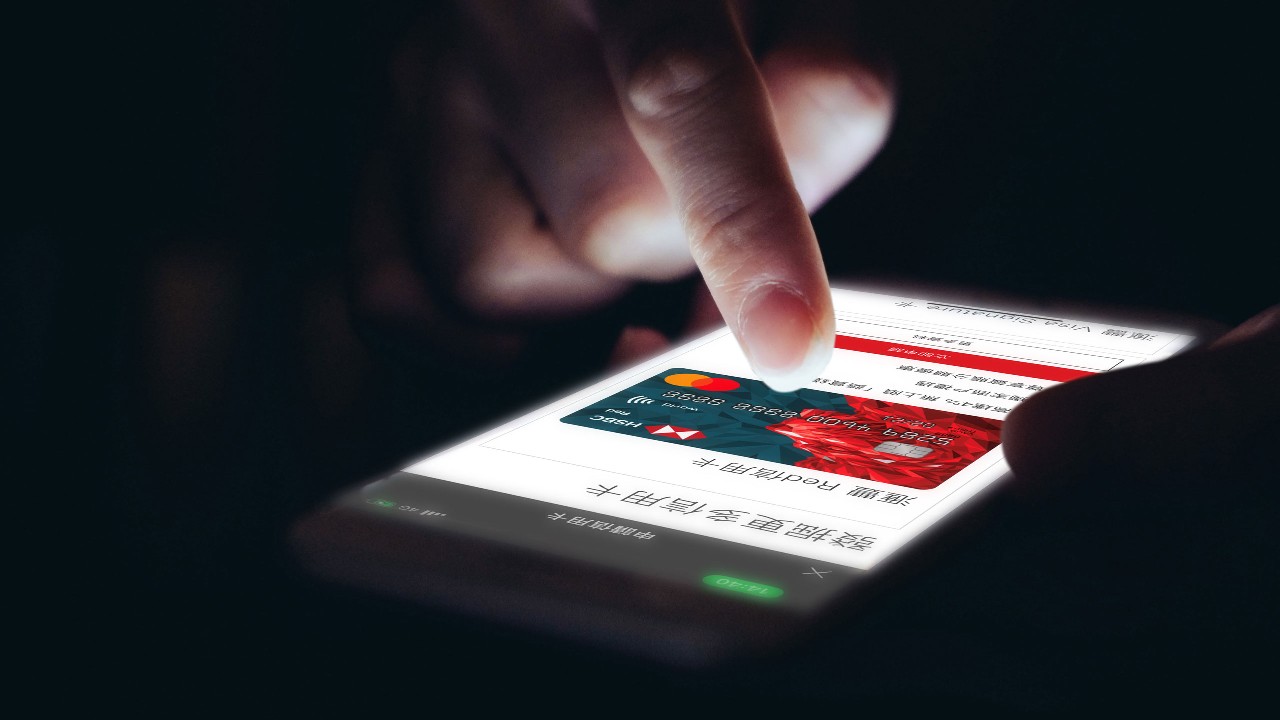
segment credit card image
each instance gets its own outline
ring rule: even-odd
[[[805,388],[789,393],[778,393],[759,381],[674,367],[561,418],[564,423],[651,440],[918,489],[935,488],[999,444],[1001,421],[975,416]]]

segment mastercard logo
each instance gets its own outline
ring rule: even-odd
[[[664,377],[665,382],[671,385],[696,389],[709,392],[722,392],[735,390],[740,387],[740,383],[731,379],[711,377],[706,375],[693,373],[678,373]]]

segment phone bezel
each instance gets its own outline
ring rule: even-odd
[[[372,590],[416,603],[681,666],[703,666],[777,651],[828,621],[847,616],[928,564],[951,543],[976,529],[1009,477],[996,481],[923,536],[913,539],[873,571],[862,571],[827,609],[807,613],[715,594],[693,584],[647,577],[639,579],[628,571],[429,527],[397,522],[360,510],[358,503],[339,500],[302,519],[291,532],[291,547],[299,562],[314,575],[345,585]],[[1075,306],[975,293],[962,289],[862,283],[856,290],[1011,308],[1050,309],[1082,319],[1167,328],[1195,338],[1188,350],[1223,332],[1224,327],[1211,321],[1159,311]],[[622,592],[640,580],[645,592]],[[549,403],[561,403],[576,391]]]

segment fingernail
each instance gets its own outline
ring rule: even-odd
[[[787,286],[776,283],[766,283],[749,294],[739,314],[739,337],[745,353],[755,373],[773,389],[780,392],[792,392],[812,382],[825,368],[833,352],[832,339],[818,336],[811,306],[801,295]]]

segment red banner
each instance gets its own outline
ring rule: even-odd
[[[837,334],[835,344],[837,349],[896,357],[904,359],[1042,379],[1063,382],[1095,374],[1095,372],[957,352],[947,348],[923,347]]]

